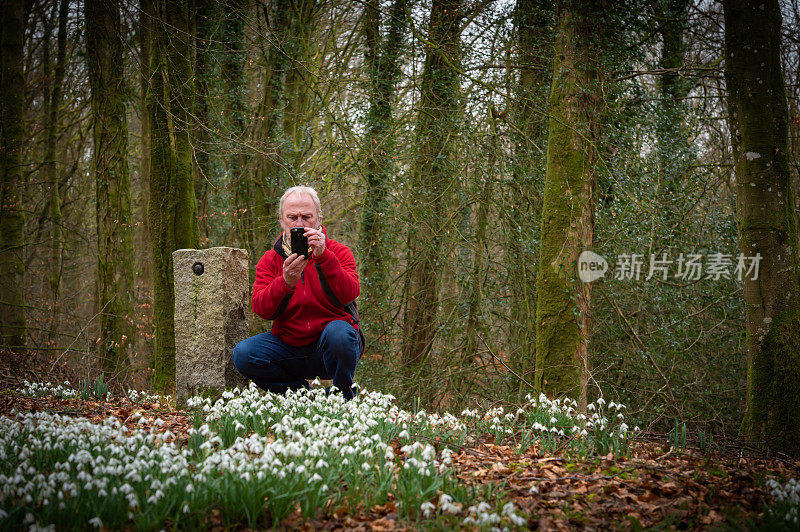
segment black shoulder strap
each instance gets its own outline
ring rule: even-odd
[[[321,286],[328,298],[337,305],[344,308],[352,317],[355,324],[359,324],[360,322],[356,304],[355,301],[351,302],[346,305],[343,305],[333,292],[325,276],[319,263],[315,262],[315,268],[318,274]]]
[[[319,263],[315,263],[315,268],[317,272],[321,286],[328,298],[337,305],[344,308],[351,316],[355,325],[359,325],[356,329],[358,335],[360,354],[360,356],[363,356],[366,344],[366,340],[362,329],[360,326],[360,321],[355,301],[350,302],[346,305],[342,305],[341,301],[336,296],[333,292],[325,276]]]

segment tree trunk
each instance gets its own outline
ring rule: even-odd
[[[47,102],[47,113],[48,117],[46,137],[45,178],[48,188],[48,195],[50,210],[51,231],[50,238],[50,266],[49,285],[52,304],[52,316],[48,335],[51,343],[54,339],[59,327],[59,296],[62,271],[62,252],[63,246],[61,205],[62,201],[60,191],[56,157],[57,139],[57,132],[59,128],[59,111],[66,59],[66,27],[69,5],[68,0],[60,0],[58,10],[57,54],[55,71],[52,80]],[[49,68],[45,67],[46,76],[50,75]]]
[[[288,37],[283,43],[284,51],[290,60],[285,79],[285,91],[287,96],[284,107],[282,124],[289,150],[286,155],[293,168],[295,173],[299,173],[310,141],[309,133],[313,129],[309,126],[314,122],[315,117],[309,114],[311,102],[312,88],[315,82],[317,55],[317,31],[320,9],[324,4],[322,0],[293,0],[290,5],[292,6],[292,17]]]
[[[370,82],[369,109],[367,117],[364,154],[366,159],[366,190],[363,203],[360,238],[362,292],[361,299],[363,320],[375,338],[374,352],[381,356],[386,355],[389,347],[389,334],[392,324],[387,297],[390,292],[385,248],[388,227],[384,222],[388,217],[389,204],[388,197],[395,169],[392,158],[395,153],[395,136],[392,109],[395,87],[401,73],[399,66],[403,35],[408,21],[407,0],[394,0],[389,17],[389,30],[385,39],[381,38],[380,31],[381,17],[377,0],[370,0],[365,4],[364,27],[367,44],[366,60]]]
[[[151,28],[152,42],[151,79],[147,102],[150,125],[150,192],[149,213],[153,254],[154,300],[154,323],[156,336],[154,390],[167,393],[174,388],[175,374],[174,312],[174,298],[172,252],[179,248],[198,248],[199,234],[192,170],[192,155],[189,134],[190,120],[189,113],[192,108],[193,80],[190,25],[188,18],[188,6],[185,0],[156,0],[155,14]]]
[[[283,120],[286,103],[286,75],[291,62],[284,47],[289,37],[288,27],[292,22],[291,2],[287,0],[276,0],[273,13],[265,13],[265,17],[270,23],[271,38],[267,55],[264,84],[264,94],[259,106],[255,132],[256,142],[260,150],[254,162],[253,186],[248,189],[254,191],[253,219],[251,217],[252,240],[251,256],[257,261],[271,245],[275,230],[279,227],[277,210],[278,200],[291,175],[286,155],[290,150],[290,143],[284,134]],[[244,201],[249,193],[244,181],[238,189],[240,200]]]
[[[0,330],[2,347],[23,350],[26,342],[24,240],[24,212],[22,202],[22,151],[25,134],[24,110],[25,102],[25,80],[23,74],[24,3],[16,0],[2,0],[2,34],[0,38],[0,120],[2,140],[2,159],[0,163],[0,251]]]
[[[124,379],[130,362],[129,357],[133,340],[133,271],[131,267],[134,261],[132,241],[130,182],[127,160],[127,126],[124,101],[124,74],[123,69],[120,13],[117,4],[104,0],[87,0],[85,6],[87,41],[87,53],[92,99],[94,152],[93,165],[95,176],[97,205],[98,285],[100,316],[100,343],[102,368],[108,380]]]
[[[152,367],[153,343],[148,336],[149,330],[147,325],[152,323],[152,256],[149,219],[147,215],[150,191],[149,187],[150,173],[150,136],[149,115],[146,107],[148,86],[150,81],[151,43],[151,17],[155,11],[151,0],[140,0],[139,30],[141,75],[140,80],[141,128],[140,132],[141,144],[140,167],[139,180],[134,193],[136,220],[134,234],[135,242],[134,247],[138,278],[136,282],[136,307],[142,309],[137,317],[137,329],[135,348],[136,354],[146,360],[148,367]]]
[[[461,108],[459,104],[460,83],[458,71],[460,60],[461,0],[434,0],[431,7],[426,58],[423,73],[416,133],[416,153],[408,185],[410,204],[409,209],[408,262],[409,288],[406,296],[409,300],[404,318],[404,338],[402,350],[402,364],[407,369],[422,366],[432,346],[435,336],[438,305],[440,272],[444,264],[446,252],[442,245],[450,224],[451,206],[449,202],[458,165],[454,148],[460,131]]]
[[[798,250],[798,225],[787,157],[788,111],[780,54],[781,11],[777,0],[754,3],[743,0],[724,0],[725,25],[725,69],[731,137],[735,161],[738,221],[741,253],[747,257],[761,256],[758,276],[744,274],[742,279],[746,313],[748,374],[747,408],[742,429],[745,436],[778,450],[800,455],[800,254]]]
[[[691,83],[685,77],[674,72],[668,72],[657,79],[661,98],[661,108],[656,120],[658,158],[660,169],[659,185],[663,202],[664,217],[662,221],[666,233],[674,233],[679,209],[677,204],[685,194],[684,187],[693,159],[693,151],[684,118],[687,112],[684,100],[691,89]],[[659,67],[668,71],[684,67],[686,47],[684,40],[684,34],[688,21],[689,0],[666,0],[663,11],[659,30],[662,40],[662,47]]]
[[[511,303],[509,334],[513,364],[528,381],[533,381],[536,351],[536,282],[535,255],[540,235],[541,210],[544,166],[541,162],[547,134],[547,96],[550,83],[550,72],[542,67],[552,62],[552,41],[553,7],[551,2],[543,0],[518,0],[515,11],[516,45],[519,71],[513,106],[514,127],[510,129],[514,142],[514,157],[511,163],[511,176],[502,218],[506,240],[506,254],[509,258],[508,283]],[[524,389],[524,383],[520,382],[520,391]]]
[[[496,173],[498,172],[497,157],[500,148],[497,125],[496,109],[490,108],[489,115],[490,130],[488,137],[487,175],[476,179],[477,210],[475,220],[475,230],[473,243],[471,271],[469,277],[467,293],[467,318],[463,356],[463,364],[472,364],[477,356],[479,345],[478,335],[483,329],[483,290],[485,269],[484,258],[488,253],[486,232],[489,219],[489,213]]]
[[[593,4],[566,0],[556,6],[556,39],[551,95],[546,177],[542,217],[541,255],[537,286],[537,312],[535,385],[550,396],[566,395],[580,400],[581,406],[586,404],[588,369],[588,336],[591,284],[580,282],[577,275],[577,261],[579,254],[593,244],[597,154],[594,142],[597,138],[601,97],[597,69],[597,27],[600,19]]]
[[[212,131],[218,123],[210,106],[211,89],[219,84],[218,77],[214,79],[214,68],[215,54],[219,47],[219,27],[220,7],[215,0],[193,0],[194,44],[195,55],[194,70],[194,125],[192,129],[192,139],[194,150],[193,164],[195,193],[198,207],[199,230],[205,242],[210,238],[209,200],[213,190],[218,181],[218,176],[212,165],[212,151],[218,148],[217,138],[212,144]]]
[[[252,0],[232,0],[226,4],[222,20],[221,33],[225,50],[221,62],[221,73],[224,95],[224,113],[227,120],[226,131],[229,131],[227,166],[229,170],[230,182],[233,190],[243,189],[247,200],[242,204],[235,204],[234,224],[249,221],[248,211],[250,194],[249,181],[246,171],[248,164],[248,151],[245,147],[247,120],[247,80],[245,76],[245,63],[247,52],[245,45],[245,25],[251,9]],[[248,224],[242,226],[240,233],[246,237],[252,234],[252,229]],[[251,242],[247,238],[240,244],[248,250]]]

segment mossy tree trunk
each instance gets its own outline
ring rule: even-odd
[[[688,23],[689,11],[689,0],[665,0],[659,16],[656,21],[662,41],[662,46],[659,67],[666,72],[657,79],[661,103],[656,120],[657,145],[659,166],[659,181],[660,195],[663,201],[663,232],[670,233],[676,230],[675,225],[679,203],[685,195],[685,184],[693,159],[693,151],[685,119],[687,108],[684,102],[692,86],[691,81],[676,71],[685,66],[686,45],[684,35]]]
[[[408,300],[404,318],[404,334],[402,350],[402,365],[408,370],[422,367],[431,349],[437,328],[437,315],[439,300],[439,283],[446,253],[443,244],[452,221],[452,206],[450,202],[458,169],[457,155],[455,148],[461,127],[460,82],[458,71],[461,57],[460,46],[462,7],[460,0],[434,0],[431,7],[425,64],[423,69],[420,102],[417,118],[415,156],[408,181],[409,201],[408,268],[409,284],[406,296]]]
[[[147,103],[150,125],[150,192],[149,213],[153,258],[154,308],[154,324],[156,340],[153,389],[160,392],[169,392],[175,387],[174,298],[172,252],[177,249],[198,247],[199,235],[192,169],[192,154],[189,133],[193,94],[193,78],[191,38],[187,1],[156,0],[152,27],[151,74]]]
[[[214,70],[214,55],[219,46],[220,37],[219,28],[220,7],[216,0],[194,0],[192,17],[194,41],[194,125],[192,129],[194,184],[198,207],[199,230],[205,241],[209,238],[210,232],[209,201],[217,182],[217,177],[212,166],[212,150],[217,148],[216,138],[212,143],[212,132],[217,126],[216,118],[213,113],[209,99],[214,97],[211,92],[214,84],[220,81]]]
[[[485,282],[484,277],[486,273],[485,258],[490,253],[488,245],[487,231],[489,224],[490,207],[493,200],[493,192],[499,167],[497,163],[500,146],[497,124],[497,112],[492,106],[488,114],[489,131],[487,135],[488,153],[487,157],[486,174],[476,179],[474,195],[477,199],[472,247],[471,269],[466,292],[467,300],[467,316],[462,356],[463,364],[471,364],[475,361],[479,348],[479,334],[483,332],[485,328],[484,296],[483,289]]]
[[[557,3],[555,49],[550,105],[549,134],[545,188],[542,212],[542,237],[537,289],[535,386],[550,396],[565,395],[579,400],[585,406],[588,380],[588,332],[590,315],[591,283],[581,283],[577,275],[577,261],[579,254],[593,244],[597,154],[595,142],[598,134],[601,94],[598,76],[598,40],[597,29],[600,24],[599,5],[570,0]]]
[[[549,0],[518,0],[514,11],[514,22],[516,33],[516,71],[518,75],[515,92],[515,100],[511,105],[514,123],[510,133],[514,141],[514,157],[511,163],[511,173],[502,210],[506,252],[509,260],[508,280],[510,303],[509,342],[511,346],[511,361],[521,375],[532,381],[535,367],[536,293],[535,251],[538,247],[541,216],[541,199],[543,184],[543,158],[547,132],[547,97],[551,73],[544,65],[550,65],[552,57],[553,6]],[[520,390],[524,389],[525,383],[519,382]]]
[[[312,88],[316,84],[317,66],[320,59],[318,49],[317,31],[322,9],[326,4],[323,0],[291,0],[292,14],[290,29],[283,44],[285,52],[290,60],[285,80],[286,99],[283,114],[283,128],[285,137],[289,142],[288,146],[290,151],[286,152],[287,159],[291,164],[295,173],[303,173],[301,167],[307,151],[313,140],[310,136],[311,124],[317,118],[308,112],[311,106]]]
[[[246,171],[249,163],[248,152],[245,146],[247,122],[247,94],[248,84],[245,75],[245,64],[247,53],[245,42],[245,28],[252,6],[252,0],[230,0],[226,5],[221,20],[221,34],[224,48],[221,63],[221,74],[224,99],[224,112],[228,134],[228,151],[227,163],[230,182],[234,191],[242,187],[249,199],[249,180]],[[245,223],[238,234],[249,236],[253,230],[248,223],[252,219],[248,216],[249,200],[243,204],[236,204],[235,223]],[[241,245],[249,250],[250,240],[244,240]]]
[[[140,169],[137,182],[132,185],[133,200],[132,207],[134,218],[134,241],[136,272],[135,280],[136,292],[136,307],[141,310],[137,312],[137,328],[142,327],[137,332],[134,347],[135,353],[151,367],[153,363],[153,342],[147,333],[149,329],[144,326],[152,321],[152,301],[148,288],[152,287],[152,249],[150,237],[150,224],[148,216],[150,168],[150,136],[149,115],[146,111],[147,94],[150,80],[151,44],[150,28],[152,15],[155,11],[151,0],[139,0],[139,36],[140,50],[139,63],[141,71],[139,100],[142,111],[140,115],[140,140],[141,151],[139,159]]]
[[[2,22],[0,40],[0,122],[2,139],[2,153],[0,163],[0,253],[0,346],[20,350],[25,348],[26,339],[24,242],[24,211],[22,203],[22,152],[25,135],[24,107],[25,103],[25,81],[23,73],[23,47],[25,26],[24,17],[24,3],[16,0],[2,0]]]
[[[388,219],[389,195],[395,171],[393,160],[395,153],[395,127],[392,112],[395,87],[401,74],[400,63],[404,34],[408,21],[407,0],[395,0],[389,14],[387,35],[383,39],[380,34],[381,16],[377,0],[369,0],[365,5],[363,20],[367,46],[366,61],[369,77],[369,111],[367,117],[364,151],[366,171],[366,188],[363,204],[359,246],[361,258],[362,313],[364,321],[375,339],[373,352],[382,356],[387,354],[389,346],[389,335],[392,325],[387,296],[390,292],[388,277],[386,238],[389,228],[383,221]]]
[[[133,261],[130,178],[127,161],[127,127],[124,99],[125,88],[122,56],[121,19],[118,4],[104,0],[87,0],[85,6],[88,69],[91,88],[93,131],[93,169],[95,176],[98,255],[98,301],[100,312],[100,343],[102,368],[108,380],[112,381],[125,376],[129,363],[130,347],[133,343]]]
[[[250,225],[252,248],[251,255],[256,261],[271,246],[275,231],[279,227],[277,210],[278,200],[292,173],[287,158],[291,144],[284,132],[283,122],[286,105],[286,79],[291,60],[285,45],[290,35],[289,26],[293,23],[292,4],[290,0],[277,0],[271,10],[264,6],[264,17],[269,23],[269,33],[265,72],[263,96],[258,108],[254,136],[258,150],[254,160],[253,182],[251,186],[243,180],[237,190],[240,199],[244,200],[252,193],[254,197],[253,212]]]
[[[49,37],[46,41],[43,63],[45,75],[48,83],[46,106],[47,120],[45,146],[45,163],[44,168],[51,228],[50,234],[49,253],[50,273],[48,281],[52,308],[51,321],[49,326],[48,339],[52,343],[59,328],[59,296],[62,273],[63,245],[60,182],[57,169],[56,151],[57,145],[57,134],[59,127],[59,113],[66,58],[66,27],[69,4],[67,0],[60,0],[57,9],[57,19],[58,23],[56,63],[54,71],[51,76],[49,56]]]
[[[800,456],[800,254],[798,250],[798,225],[787,157],[788,111],[780,53],[781,11],[777,0],[752,3],[746,0],[724,0],[725,25],[725,76],[728,95],[729,124],[735,161],[738,221],[741,253],[747,257],[761,256],[758,275],[742,275],[746,315],[748,371],[747,409],[742,429],[745,436],[779,450]]]

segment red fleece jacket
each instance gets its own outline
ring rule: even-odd
[[[294,346],[304,346],[317,341],[325,327],[332,321],[343,320],[353,324],[352,316],[341,306],[336,304],[323,290],[315,264],[319,265],[334,295],[344,305],[356,299],[360,292],[359,280],[353,255],[349,247],[326,237],[326,250],[319,258],[311,257],[301,276],[301,280],[291,290],[283,278],[283,266],[286,256],[281,246],[282,234],[272,249],[266,252],[258,262],[252,297],[252,308],[256,314],[266,320],[273,320],[272,333],[288,344]]]

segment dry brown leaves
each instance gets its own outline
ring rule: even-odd
[[[636,443],[633,458],[608,456],[591,460],[575,460],[558,456],[539,455],[534,449],[518,456],[511,447],[483,443],[473,448],[465,449],[454,457],[459,477],[466,483],[505,482],[505,487],[513,496],[516,504],[531,515],[530,525],[545,530],[631,528],[639,525],[649,527],[668,522],[679,528],[704,529],[757,514],[761,510],[765,493],[757,481],[769,476],[798,476],[800,463],[757,458],[705,457],[691,451],[680,453],[664,453],[657,443]]]

